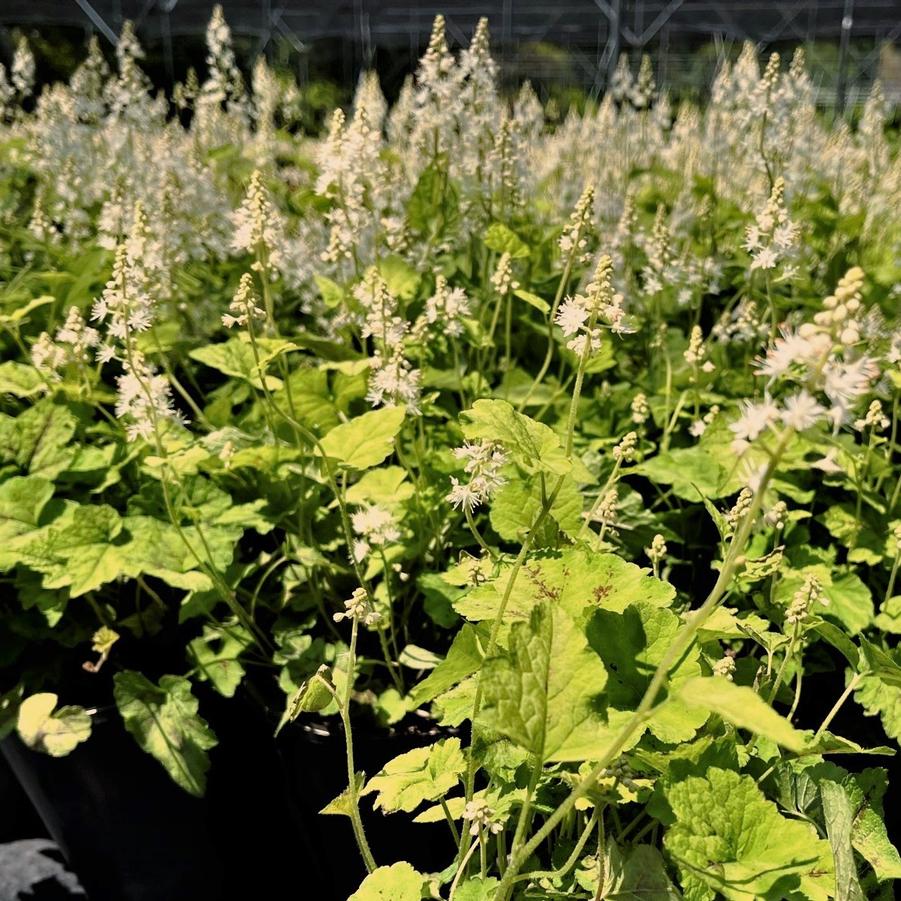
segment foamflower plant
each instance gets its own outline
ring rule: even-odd
[[[207,67],[167,96],[151,92],[134,28],[125,26],[111,67],[95,43],[70,81],[34,91],[34,62],[24,42],[0,77],[0,209],[7,239],[0,257],[0,578],[4,579],[0,730],[53,757],[90,742],[102,707],[190,794],[203,795],[216,743],[212,693],[262,706],[275,731],[314,729],[340,739],[344,755],[325,815],[337,817],[360,856],[357,901],[505,901],[542,898],[769,899],[891,898],[901,863],[883,813],[887,768],[901,734],[901,454],[900,163],[886,99],[876,84],[854,128],[821,117],[802,56],[760,64],[752,46],[721,65],[707,99],[673,108],[646,58],[634,73],[625,57],[602,101],[555,121],[527,84],[513,97],[501,90],[484,20],[466,48],[453,48],[440,16],[420,65],[390,106],[371,72],[322,135],[300,134],[289,116],[298,88],[259,60],[245,80],[220,8],[209,23]],[[425,831],[429,854],[409,840],[381,841],[402,818]]]

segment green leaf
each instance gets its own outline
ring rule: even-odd
[[[133,576],[141,570],[128,552],[128,543],[122,534],[122,519],[114,509],[107,505],[70,507],[66,512],[40,531],[23,534],[8,547],[6,559],[14,558],[43,575],[43,586],[49,589],[68,588],[71,597],[78,597],[124,575]]]
[[[361,795],[376,793],[374,807],[388,813],[399,811],[412,812],[422,801],[439,799],[457,786],[465,769],[465,759],[462,752],[460,738],[448,738],[427,747],[417,748],[400,755],[387,763],[380,772],[371,778]]]
[[[404,407],[393,406],[380,408],[363,414],[330,430],[322,441],[322,449],[328,457],[336,460],[342,465],[359,470],[368,469],[383,462],[393,451],[395,438],[400,431],[405,417]]]
[[[420,280],[420,274],[401,257],[397,255],[390,255],[379,260],[378,269],[390,292],[393,296],[403,301],[412,300],[416,295]]]
[[[901,688],[887,684],[877,675],[864,675],[860,680],[859,686],[855,691],[855,698],[869,716],[879,715],[886,734],[897,741],[901,741]]]
[[[188,650],[197,670],[196,676],[202,681],[209,680],[220,694],[226,697],[232,697],[246,673],[239,657],[251,643],[250,637],[243,628],[232,626],[227,630],[206,626],[202,637],[193,640],[189,643]]]
[[[865,523],[861,523],[851,503],[830,506],[818,519],[844,546],[849,548],[848,562],[861,562],[871,565],[878,565],[882,558],[881,537]]]
[[[320,368],[304,368],[290,372],[285,387],[274,395],[277,405],[288,414],[293,406],[293,416],[318,434],[338,425],[341,420],[333,391],[329,383],[328,371]]]
[[[819,789],[827,832],[832,849],[835,871],[835,897],[844,901],[864,901],[865,896],[858,880],[851,839],[853,815],[849,798],[843,786],[833,781],[826,780],[820,783]]]
[[[227,341],[192,349],[188,354],[191,358],[226,375],[241,379],[259,389],[263,386],[252,346],[241,338],[233,337]],[[266,387],[273,391],[281,387],[282,383],[281,379],[266,375]],[[261,361],[264,354],[261,349]]]
[[[464,589],[449,584],[437,573],[422,573],[417,580],[417,585],[424,597],[423,604],[424,613],[436,624],[446,629],[451,628],[459,624],[460,618],[455,611],[452,605],[457,598],[464,593]]]
[[[572,618],[581,623],[587,623],[594,611],[600,609],[621,612],[639,599],[658,607],[669,607],[676,593],[673,586],[650,575],[647,570],[623,560],[615,554],[597,553],[583,547],[571,547],[560,553],[531,558],[514,585],[505,612],[505,621],[527,620],[533,608],[544,598],[552,596]],[[454,603],[455,609],[462,615],[475,621],[494,618],[505,590],[511,567],[506,564],[501,566],[497,578],[472,590]]]
[[[901,667],[892,656],[864,638],[860,639],[862,653],[867,666],[868,672],[875,676],[887,686],[895,688],[901,688]]]
[[[328,677],[328,667],[324,665],[309,679],[303,682],[297,690],[287,701],[285,710],[275,731],[276,737],[286,724],[295,720],[301,713],[310,712],[317,712],[325,709],[335,698],[335,689]]]
[[[658,485],[671,485],[673,493],[680,498],[696,502],[706,499],[722,498],[733,492],[728,482],[728,472],[715,457],[699,445],[688,448],[680,448],[670,451],[664,451],[633,467],[629,472],[644,476]]]
[[[349,897],[347,901],[421,901],[425,878],[408,863],[400,862],[391,865],[380,867],[368,875],[355,893]]]
[[[854,848],[872,867],[879,880],[901,879],[901,856],[889,837],[881,809],[876,809],[859,784],[864,774],[875,772],[867,769],[857,777],[851,777],[843,784],[848,795],[853,815],[851,841]],[[884,792],[884,770],[881,770],[883,781]]]
[[[518,412],[507,401],[491,399],[480,399],[475,402],[471,408],[462,412],[464,436],[469,440],[485,439],[499,441],[515,462],[529,472],[542,472],[560,475],[569,472],[572,466],[565,454],[558,435],[550,427]]]
[[[859,653],[857,648],[854,644],[841,629],[831,623],[822,621],[817,623],[811,628],[811,632],[817,634],[841,653],[852,667],[856,669],[859,663]]]
[[[720,606],[700,625],[699,634],[702,641],[714,638],[746,638],[750,630],[759,633],[766,632],[769,621],[757,615],[746,612],[738,613],[735,608],[728,608]]]
[[[191,684],[187,679],[171,675],[163,676],[157,686],[140,673],[128,670],[114,674],[114,698],[127,730],[134,737],[141,748],[159,761],[177,784],[191,794],[198,797],[204,795],[209,764],[208,751],[218,743],[215,736],[204,719],[198,715],[198,702],[191,692]]]
[[[21,398],[31,397],[40,393],[44,385],[44,381],[38,371],[32,366],[11,360],[0,363],[0,394],[8,394]]]
[[[874,625],[883,632],[894,634],[901,634],[901,595],[896,595],[886,600],[881,606],[879,614],[875,618]]]
[[[424,235],[437,236],[447,230],[452,231],[460,221],[458,191],[448,175],[448,160],[443,154],[423,170],[407,204],[407,218],[412,229]]]
[[[413,644],[408,644],[402,649],[397,661],[402,665],[410,669],[423,671],[433,669],[444,659],[439,655],[426,649]]]
[[[18,536],[37,530],[41,514],[54,492],[53,484],[46,479],[36,476],[13,476],[0,483],[0,548],[6,548],[9,541]]]
[[[263,534],[271,530],[273,523],[261,512],[266,506],[265,500],[260,499],[244,504],[237,504],[228,492],[219,487],[210,480],[199,476],[181,479],[176,514],[181,525],[201,523],[207,528],[216,527],[229,527],[236,541],[246,528],[252,528]],[[144,486],[140,494],[129,498],[128,513],[146,513],[168,522],[168,511],[164,493],[158,482]]]
[[[701,707],[714,713],[736,726],[769,739],[791,751],[801,752],[807,743],[806,737],[773,709],[750,687],[736,685],[723,677],[696,677],[683,684],[678,692],[678,698],[692,707]]]
[[[550,313],[551,308],[547,301],[534,293],[520,289],[513,291],[514,296],[520,299],[541,312],[546,315]]]
[[[717,892],[730,901],[749,901],[753,898],[783,898],[799,888],[802,879],[832,863],[829,845],[819,838],[812,825],[783,818],[773,803],[765,799],[752,777],[712,767],[703,777],[689,777],[668,787],[664,793],[676,819],[664,837],[664,845],[681,872],[685,895],[695,901],[712,900]]]
[[[77,420],[67,407],[56,404],[49,398],[45,398],[12,420],[7,417],[3,420],[7,427],[2,430],[0,453],[17,463],[19,467],[33,475],[38,475],[48,479],[53,479],[66,469],[74,456],[74,451],[68,445],[76,430]]]
[[[823,611],[823,615],[830,618],[834,616],[841,620],[853,636],[870,625],[874,617],[874,605],[870,591],[860,577],[853,573],[846,573],[832,580],[831,584],[823,586],[823,593],[830,603]]]
[[[330,802],[320,811],[320,815],[352,816],[352,810],[355,803],[355,799],[351,794],[349,786],[344,791]],[[359,797],[365,781],[364,773],[359,772],[355,774],[355,785],[356,797]]]
[[[480,722],[534,754],[540,762],[582,760],[601,752],[607,726],[602,715],[601,696],[607,681],[607,673],[599,658],[589,647],[584,634],[558,604],[543,603],[535,608],[528,622],[517,623],[511,628],[508,653],[485,661],[481,678],[483,695]]]
[[[588,641],[601,658],[610,674],[607,686],[607,699],[612,708],[627,711],[635,710],[643,698],[652,677],[682,626],[678,616],[670,610],[654,606],[646,601],[638,601],[620,613],[603,610],[596,611],[589,624]],[[672,697],[667,703],[659,707],[648,725],[651,732],[662,741],[672,743],[689,741],[710,716],[705,707],[691,707]],[[694,645],[672,667],[669,674],[669,691],[674,695],[688,680],[701,676],[700,650]]]
[[[204,548],[196,527],[182,527],[181,535],[172,524],[150,516],[127,516],[122,523],[132,537],[130,543],[123,549],[133,573],[151,575],[174,587],[192,591],[203,591],[212,588],[213,582],[206,573],[198,571],[201,565],[197,558],[204,559],[208,547],[212,560],[212,565],[221,572],[231,563],[237,538],[233,531],[214,527],[203,529]]]
[[[455,901],[493,901],[499,882],[497,878],[475,876],[460,883],[454,896]]]
[[[513,230],[501,223],[495,222],[490,225],[484,234],[483,241],[488,248],[499,254],[508,253],[512,259],[529,257],[529,248]]]
[[[681,897],[667,874],[663,858],[658,850],[650,845],[638,845],[624,853],[615,843],[610,842],[605,849],[605,880],[603,897],[616,901],[680,901]],[[587,870],[577,871],[577,879],[582,886],[592,892],[597,892],[598,868],[595,864]]]
[[[441,726],[456,727],[471,717],[476,691],[477,676],[470,676],[451,689],[436,698],[433,708],[433,712]]]
[[[407,479],[407,471],[400,466],[386,466],[366,472],[358,481],[347,490],[346,499],[349,504],[373,503],[391,507],[401,503],[414,495],[414,487]]]
[[[781,764],[776,771],[776,777],[780,803],[788,810],[792,810],[809,820],[827,819],[825,812],[826,803],[820,792],[823,785],[830,783],[844,794],[850,817],[850,844],[872,866],[877,879],[882,880],[901,878],[901,857],[889,838],[883,818],[882,798],[887,788],[886,770],[879,768],[869,768],[853,775],[831,762],[808,764],[798,761]],[[833,807],[843,806],[840,799],[835,798]]]
[[[32,299],[25,303],[18,306],[9,314],[0,315],[0,324],[15,326],[23,322],[32,311],[41,307],[55,302],[55,297],[51,295],[43,295]]]
[[[408,696],[403,696],[396,688],[389,688],[379,694],[372,707],[381,726],[390,726],[401,721],[412,709]]]
[[[58,699],[57,695],[52,693],[39,693],[22,700],[18,713],[17,727],[20,738],[30,749],[58,757],[65,756],[72,752],[78,744],[88,739],[91,733],[91,718],[81,706],[65,706],[55,709]]]
[[[885,745],[866,747],[848,738],[836,735],[826,730],[815,740],[811,741],[805,749],[805,755],[826,755],[849,754],[883,756],[896,756],[897,749]]]
[[[482,664],[483,653],[478,634],[475,628],[465,623],[455,636],[446,656],[425,679],[416,686],[411,693],[413,704],[420,705],[434,699],[477,671]]]
[[[330,309],[340,306],[344,299],[344,292],[343,288],[331,279],[321,275],[314,275],[313,277],[322,297],[326,307]]]
[[[522,540],[535,521],[542,507],[542,495],[540,479],[534,477],[527,480],[511,480],[501,487],[492,499],[490,511],[491,525],[500,537],[506,540]],[[574,480],[568,474],[563,477],[563,481],[550,509],[550,515],[562,532],[572,538],[577,536],[583,524],[582,513],[582,497]]]

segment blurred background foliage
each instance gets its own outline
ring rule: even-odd
[[[333,107],[349,102],[361,70],[376,69],[388,100],[393,100],[425,48],[434,13],[446,14],[451,43],[465,44],[478,17],[487,14],[492,30],[492,50],[501,67],[502,84],[511,93],[528,78],[554,118],[593,103],[608,86],[620,54],[626,54],[635,72],[644,53],[652,59],[656,81],[674,100],[703,100],[721,60],[737,56],[745,39],[755,43],[763,56],[775,50],[788,57],[802,45],[822,108],[846,108],[852,115],[878,78],[889,102],[901,102],[901,0],[777,0],[752,3],[741,0],[573,0],[553,5],[524,0],[465,5],[450,0],[433,6],[418,3],[396,6],[373,0],[304,4],[271,0],[228,0],[222,5],[233,34],[238,63],[247,76],[258,53],[264,53],[273,69],[292,75],[299,85],[297,123],[306,130],[317,131]],[[112,58],[114,39],[126,17],[134,21],[146,55],[142,66],[156,85],[167,90],[193,67],[203,74],[205,55],[204,32],[213,4],[207,0],[1,0],[0,5],[0,62],[9,63],[17,38],[25,34],[37,58],[39,83],[67,79],[84,55],[89,37],[98,33],[108,58]]]

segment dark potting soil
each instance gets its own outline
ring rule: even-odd
[[[2,743],[2,750],[46,826],[92,901],[227,901],[234,898],[280,898],[291,884],[296,894],[302,884],[315,891],[310,897],[331,897],[318,891],[317,863],[296,810],[292,806],[281,761],[272,742],[270,723],[257,708],[238,699],[223,699],[200,688],[201,707],[219,737],[219,745],[210,752],[211,765],[206,796],[195,799],[174,784],[158,762],[143,752],[125,731],[115,710],[95,716],[92,738],[65,758],[51,758],[28,750],[13,734]]]

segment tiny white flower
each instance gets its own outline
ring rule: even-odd
[[[732,446],[739,452],[779,420],[781,410],[770,400],[768,399],[761,403],[744,401],[742,415],[728,427],[736,435]]]
[[[752,270],[757,269],[769,270],[774,269],[778,261],[778,253],[771,247],[764,247],[757,251],[752,260],[750,267]]]
[[[589,312],[581,298],[566,298],[558,309],[556,316],[556,322],[563,332],[564,336],[568,337],[577,333],[589,318]]]
[[[694,437],[701,437],[707,429],[707,423],[705,423],[703,419],[699,419],[692,422],[689,428],[689,433]]]
[[[784,408],[781,413],[781,420],[787,426],[801,432],[810,428],[823,418],[828,411],[805,389],[785,399]]]

